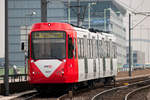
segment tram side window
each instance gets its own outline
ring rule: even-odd
[[[95,41],[95,58],[99,57],[98,56],[98,52],[97,49],[98,51],[97,45],[98,43],[96,39]]]
[[[89,41],[90,45],[89,49],[90,51],[90,58],[92,58],[92,40],[90,39]]]
[[[105,40],[103,43],[103,57],[107,57],[107,45]]]
[[[84,55],[84,42],[82,37],[81,42],[81,56],[83,59]]]
[[[87,42],[87,37],[88,36],[84,35],[84,40],[83,38],[84,42],[83,45],[84,43],[83,49],[84,47],[84,57],[88,58],[87,57],[87,50],[88,52],[87,47],[88,49]]]
[[[107,57],[110,57],[110,42],[108,41],[106,41],[107,49]]]
[[[78,46],[79,50],[78,48],[79,58],[83,58],[83,52],[84,54],[83,50],[84,46],[83,48],[83,39],[81,38],[77,41],[79,42]]]
[[[68,39],[68,58],[71,58],[69,59],[73,58],[73,54],[74,46],[72,40],[72,38],[70,36]]]
[[[91,39],[89,39],[89,58],[92,58],[92,48]]]
[[[99,40],[99,46],[98,44],[99,48],[99,57],[102,58],[102,40]]]
[[[96,52],[97,54],[96,45],[96,41],[94,37],[92,40],[92,42],[93,54],[93,58],[96,58]]]
[[[94,58],[94,39],[92,39],[92,58]]]
[[[91,40],[89,38],[88,43],[88,49],[89,53],[88,51],[88,57],[91,58]]]
[[[78,56],[80,59],[80,39],[78,37]]]
[[[102,53],[101,51],[102,57],[105,57],[106,53],[106,47],[104,39],[102,39],[102,47],[101,45],[102,49]]]
[[[114,43],[114,58],[117,58],[117,47]]]
[[[98,58],[100,58],[100,50],[101,52],[100,47],[100,40],[98,40],[97,44],[98,42],[97,47],[97,51],[98,49],[97,53],[98,51]]]
[[[113,47],[112,40],[110,40],[110,57],[114,58],[113,57],[113,52],[114,54],[113,50]]]
[[[93,40],[91,38],[91,58],[93,58]]]
[[[105,57],[107,57],[108,53],[107,55],[108,51],[107,41],[104,42],[105,46],[104,53],[105,51]]]
[[[74,37],[74,55],[76,59],[76,39]]]
[[[80,58],[82,58],[82,39],[80,37]]]
[[[98,47],[99,43],[99,40],[96,40],[96,51],[97,49],[96,57],[99,58],[99,45]]]
[[[91,42],[92,46],[92,58],[94,58],[94,39],[92,39],[92,44]]]
[[[108,43],[109,42],[105,41],[105,57],[108,57]]]
[[[103,47],[104,41],[102,38],[101,49],[101,59],[104,55],[104,50],[103,52],[104,48]]]
[[[117,48],[115,43],[113,41],[112,44],[112,53],[113,51],[112,56],[113,58],[117,58]]]
[[[90,51],[89,53],[89,45],[90,47],[89,42],[89,38],[87,41],[87,58],[91,58],[89,56]]]

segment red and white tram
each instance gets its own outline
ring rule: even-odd
[[[88,30],[72,26],[72,25],[65,23],[57,23],[53,22],[55,23],[37,23],[33,25],[31,31],[29,35],[29,40],[28,44],[29,48],[29,58],[28,62],[29,74],[29,82],[32,84],[38,85],[51,84],[72,84],[86,82],[92,82],[95,80],[105,79],[105,81],[109,79],[113,79],[116,76],[117,72],[117,64],[116,53],[115,38],[111,35],[106,33],[100,32],[92,32]]]

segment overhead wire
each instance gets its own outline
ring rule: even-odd
[[[125,6],[126,6],[127,9],[134,14],[138,14],[146,16],[145,17],[134,25],[131,29],[135,28],[137,26],[141,23],[147,18],[150,16],[145,13],[139,12],[138,13],[137,8],[139,8],[144,2],[144,0],[142,0],[142,1],[136,8],[136,9],[133,8],[128,6],[128,5],[120,0],[118,0],[119,2]]]
[[[144,21],[145,19],[149,17],[150,16],[145,16],[145,17],[132,27],[131,29],[133,29],[138,25]]]

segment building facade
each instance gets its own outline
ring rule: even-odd
[[[143,26],[144,25],[140,25],[136,27],[135,27],[133,31],[132,30],[131,44],[133,48],[133,52],[134,50],[139,51],[146,53],[145,54],[145,59],[144,57],[145,61],[145,64],[149,64],[150,62],[150,33],[149,29],[150,31],[149,25]]]
[[[24,26],[30,26],[34,23],[41,22],[41,4],[40,6],[41,0],[8,0],[8,13],[9,35],[9,61],[11,65],[16,64],[14,65],[24,66],[25,60],[24,51],[21,50],[21,27]],[[49,3],[48,4],[48,12],[47,14],[49,23],[50,22],[66,22],[67,18],[67,15],[66,8],[62,2],[57,1],[53,1]],[[36,12],[36,14],[33,14],[33,12]],[[27,31],[25,35],[29,33]]]
[[[132,60],[132,64],[133,66],[137,64],[145,64],[145,53],[140,51],[134,50],[132,52],[132,57],[131,55]],[[130,50],[127,50],[127,64],[129,64],[129,52],[128,51]]]
[[[102,31],[106,31],[111,34],[113,34],[116,36],[117,46],[118,64],[121,65],[125,64],[126,62],[126,33],[125,29],[123,25],[123,17],[126,13],[126,10],[114,0],[80,0],[80,22],[84,27],[89,28],[94,28]],[[21,37],[20,30],[22,26],[30,26],[34,23],[41,22],[41,0],[8,0],[8,4],[9,9],[8,13],[9,13],[9,53],[10,57],[9,59],[11,64],[21,65],[24,66],[24,53],[21,49]],[[47,21],[50,22],[69,22],[72,24],[77,24],[77,16],[78,12],[77,7],[77,0],[52,0],[47,4]],[[32,13],[35,12],[37,13]]]

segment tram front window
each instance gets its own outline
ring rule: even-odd
[[[33,59],[62,59],[66,57],[66,47],[65,36],[65,32],[61,31],[39,31],[37,32],[32,32],[31,39],[32,37],[31,43],[32,41],[31,46],[31,55]]]

